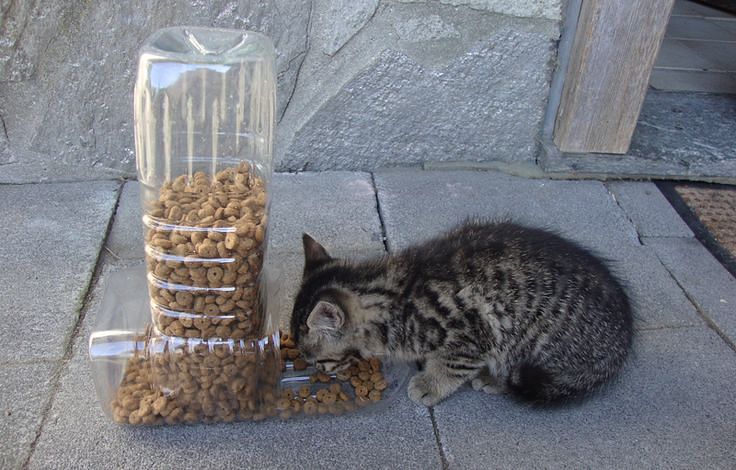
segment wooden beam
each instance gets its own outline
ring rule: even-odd
[[[665,32],[674,0],[583,0],[554,130],[554,142],[560,151],[574,153],[610,153],[623,154],[627,152],[649,82],[649,77]]]

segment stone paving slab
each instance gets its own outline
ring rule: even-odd
[[[387,170],[376,174],[376,185],[390,249],[395,250],[403,248],[416,241],[428,238],[466,218],[476,216],[495,218],[509,217],[518,222],[534,226],[554,229],[558,232],[606,254],[615,253],[623,246],[639,244],[635,230],[602,183],[593,181],[565,181],[525,179],[495,172]]]
[[[649,182],[612,182],[607,184],[608,188],[614,195],[616,200],[626,213],[634,224],[640,236],[655,237],[694,237],[693,233],[654,184]]]
[[[629,292],[635,313],[635,329],[649,329],[665,327],[702,325],[702,321],[692,307],[692,305],[667,270],[660,262],[653,250],[649,247],[641,246],[633,246],[621,251],[617,254],[616,261],[609,262],[614,271],[623,281]]]
[[[86,339],[79,337],[76,345],[74,358],[65,370],[48,419],[30,463],[30,468],[194,468],[204,464],[209,467],[280,468],[390,468],[400,461],[402,468],[440,468],[440,459],[428,410],[410,403],[403,388],[385,408],[368,413],[326,418],[304,419],[285,422],[274,420],[257,423],[163,427],[128,427],[117,425],[104,415],[97,401],[86,351]],[[94,321],[94,312],[90,314],[86,321]]]
[[[636,351],[628,369],[616,384],[582,402],[546,409],[531,408],[501,396],[492,396],[466,389],[437,406],[434,411],[444,452],[451,468],[732,468],[736,453],[736,435],[733,430],[736,419],[736,396],[733,392],[733,378],[736,374],[736,355],[716,334],[704,327],[641,332]]]
[[[112,227],[107,242],[107,248],[117,257],[123,259],[144,259],[143,240],[142,210],[140,199],[140,185],[138,181],[127,181],[122,188]]]
[[[704,312],[732,342],[736,344],[736,280],[696,239],[666,239],[646,238],[643,243],[653,248],[662,262],[677,280],[682,287]]]
[[[279,252],[302,253],[302,233],[307,232],[323,244],[333,250],[363,250],[372,248],[383,249],[381,226],[376,208],[376,200],[370,174],[357,172],[324,172],[320,173],[301,173],[297,174],[281,173],[275,174],[272,182],[273,199],[270,218],[269,249]]]
[[[32,444],[42,420],[42,411],[49,398],[52,376],[56,367],[57,361],[49,362],[43,361],[34,363],[20,364],[3,364],[0,369],[0,468],[18,468],[27,460]]]
[[[0,228],[0,267],[0,302],[4,307],[0,314],[3,324],[4,340],[0,346],[1,360],[58,359],[62,356],[68,336],[74,324],[96,262],[117,197],[120,184],[114,180],[82,183],[0,186],[0,220],[5,221]]]

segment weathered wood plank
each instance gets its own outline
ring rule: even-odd
[[[573,46],[572,54],[563,89],[562,97],[555,124],[554,142],[562,152],[581,153],[610,153],[623,154],[627,152],[648,85],[650,74],[665,32],[674,0],[583,0]]]

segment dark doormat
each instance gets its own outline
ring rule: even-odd
[[[696,0],[697,2],[726,11],[736,14],[736,1],[732,0]]]
[[[697,238],[721,263],[736,278],[736,186],[699,183],[668,182],[658,182],[657,186],[692,230]]]

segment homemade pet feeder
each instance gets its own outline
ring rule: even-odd
[[[266,268],[275,104],[274,47],[264,35],[236,30],[178,27],[160,30],[149,38],[140,52],[134,99],[136,153],[145,231],[145,265],[109,275],[95,330],[90,337],[89,350],[97,392],[103,408],[116,422],[134,424],[167,424],[262,419],[271,416],[286,418],[301,414],[340,414],[376,402],[384,402],[408,375],[399,367],[385,368],[378,359],[362,361],[335,377],[316,373],[300,357],[291,339],[278,333],[279,278]]]

